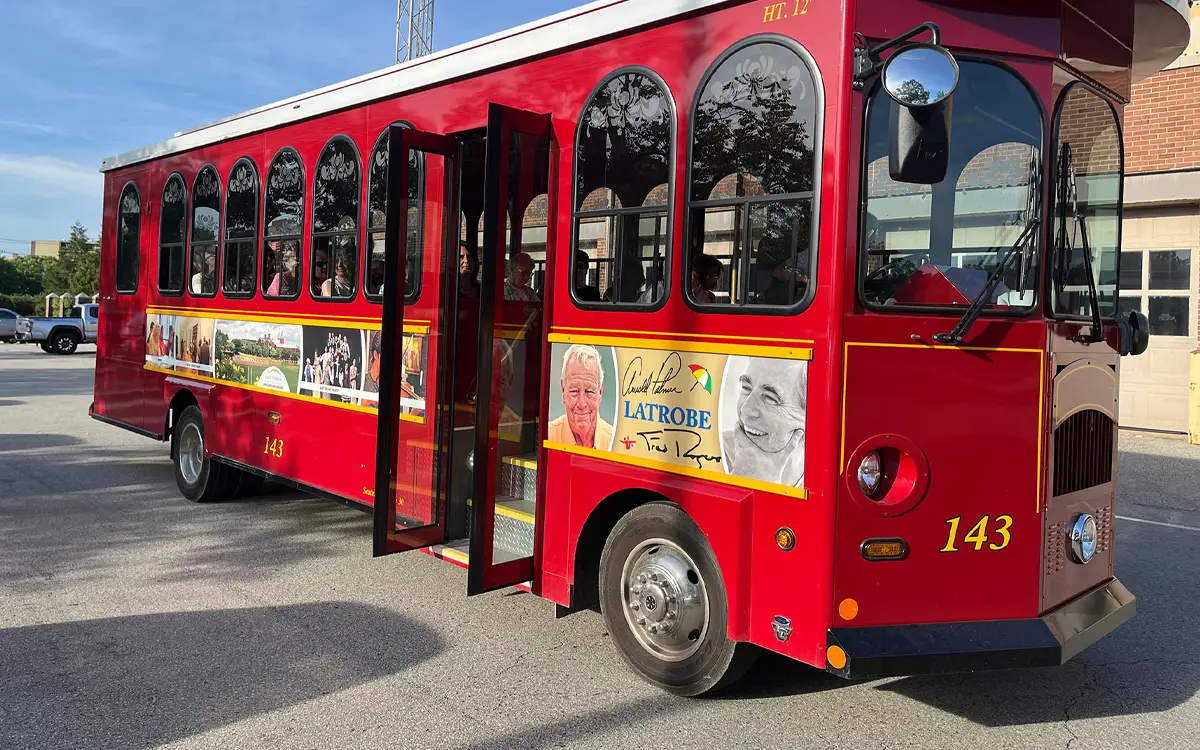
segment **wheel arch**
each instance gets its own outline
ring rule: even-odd
[[[180,387],[171,397],[164,419],[164,436],[169,440],[173,433],[173,428],[183,411],[190,406],[196,406],[204,417],[204,411],[194,393],[186,387]]]
[[[580,531],[574,553],[571,608],[575,610],[586,609],[600,611],[598,578],[601,553],[612,530],[621,518],[639,506],[653,502],[666,502],[679,505],[662,493],[642,488],[626,488],[610,494],[593,508]]]
[[[66,325],[57,325],[52,327],[46,338],[47,342],[51,340],[58,334],[64,332],[76,339],[78,342],[82,342],[84,338],[80,331],[72,326]]]

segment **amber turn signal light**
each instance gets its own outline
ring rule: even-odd
[[[873,539],[864,541],[861,548],[862,557],[870,561],[899,560],[906,558],[908,553],[907,543],[901,539]]]
[[[790,528],[782,527],[777,530],[775,538],[778,547],[784,551],[790,551],[795,547],[796,539],[794,532]]]

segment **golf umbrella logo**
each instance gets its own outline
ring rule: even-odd
[[[696,384],[692,386],[692,390],[698,386],[703,387],[707,392],[711,394],[713,381],[711,376],[707,369],[699,365],[691,364],[689,367],[697,382]]]

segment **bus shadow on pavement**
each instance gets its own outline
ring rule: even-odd
[[[82,441],[73,436],[58,434],[0,434],[0,453],[31,450],[68,447],[81,445]]]
[[[401,672],[439,653],[445,644],[433,630],[386,609],[350,602],[322,602],[274,607],[162,613],[0,629],[0,705],[4,706],[0,723],[0,747],[150,747],[200,734],[244,719],[293,706]]]

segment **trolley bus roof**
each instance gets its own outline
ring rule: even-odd
[[[592,3],[413,60],[340,82],[175,134],[171,139],[105,159],[99,171],[104,172],[266,130],[490,70],[714,6],[728,4],[728,0],[598,0]],[[1186,48],[1188,41],[1188,0],[1133,0],[1137,6],[1134,55],[1135,80],[1157,72],[1169,64]]]

